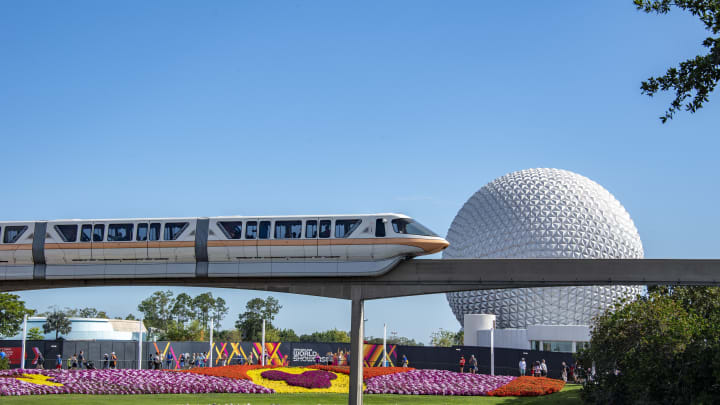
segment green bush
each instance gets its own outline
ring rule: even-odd
[[[590,346],[578,353],[578,361],[586,368],[595,365],[596,374],[592,380],[585,383],[582,393],[583,400],[588,404],[720,404],[720,289],[713,287],[651,287],[648,295],[607,312],[596,319],[591,334]]]
[[[7,357],[5,358],[0,359],[0,370],[6,370],[10,368],[10,365],[9,360]]]

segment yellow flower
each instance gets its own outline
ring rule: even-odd
[[[52,386],[63,386],[63,384],[55,382],[48,380],[52,377],[39,374],[22,374],[22,377],[15,377],[17,380],[39,385]]]
[[[283,381],[279,381],[266,379],[261,376],[262,372],[269,370],[267,369],[254,369],[246,372],[252,379],[254,383],[274,390],[278,393],[345,393],[349,392],[349,376],[341,373],[333,373],[338,377],[331,381],[331,387],[327,388],[319,388],[313,389],[302,387],[292,386]],[[273,368],[273,370],[281,371],[291,374],[301,374],[306,371],[311,371],[312,369],[300,367],[283,367],[279,368]]]

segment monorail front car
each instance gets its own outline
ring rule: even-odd
[[[383,274],[404,258],[435,253],[448,247],[447,241],[407,216],[390,213],[367,215],[258,217],[237,217],[88,220],[65,220],[34,222],[0,222],[0,280],[112,278],[232,277],[326,276],[358,276]]]

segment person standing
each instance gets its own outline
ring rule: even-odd
[[[519,370],[520,376],[525,376],[526,374],[526,363],[525,358],[521,358],[520,362],[519,363]]]
[[[316,354],[315,358],[314,361],[315,359],[315,364],[317,365],[321,364],[320,363],[321,358],[320,358],[319,354],[320,353]]]
[[[569,369],[566,363],[563,361],[561,365],[561,377],[564,382],[567,382]]]
[[[103,358],[103,360],[102,369],[109,369],[109,357],[108,353],[104,353]]]
[[[85,361],[84,351],[83,353],[82,349],[77,357],[77,360],[78,366],[81,370],[83,368]]]
[[[478,368],[478,364],[477,360],[474,355],[475,354],[472,354],[470,360],[470,370],[472,374],[475,374],[477,372]]]
[[[463,373],[466,362],[465,358],[461,354],[461,357],[459,363],[460,373]]]
[[[402,359],[402,367],[408,368],[409,362],[405,354],[403,354]]]
[[[62,369],[62,358],[61,354],[58,354],[56,360],[56,369]]]
[[[167,366],[166,367],[167,369],[171,369],[172,361],[173,359],[172,354],[169,350],[166,355],[166,362]]]
[[[77,354],[73,354],[73,355],[70,360],[71,364],[71,369],[77,369],[78,367],[78,359]]]
[[[36,369],[44,369],[44,364],[45,360],[43,355],[41,354],[43,353],[38,353],[38,358],[36,366]]]
[[[112,369],[116,369],[117,367],[117,363],[118,359],[115,352],[111,352],[110,360],[109,364],[109,368]]]
[[[329,366],[333,365],[334,357],[333,353],[331,352],[330,351],[327,355],[327,365]]]
[[[542,359],[540,366],[541,375],[542,377],[546,377],[548,372],[548,369],[546,363],[544,359]]]

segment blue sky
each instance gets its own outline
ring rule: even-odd
[[[533,167],[557,167],[580,173],[602,184],[624,204],[638,227],[648,258],[718,258],[718,162],[720,102],[716,91],[705,108],[695,115],[682,113],[665,126],[658,119],[672,98],[668,94],[649,98],[639,93],[639,82],[705,50],[699,45],[707,34],[698,20],[677,10],[664,17],[639,13],[629,0],[602,2],[440,2],[418,1],[369,2],[187,2],[4,1],[0,5],[0,156],[2,168],[0,210],[3,220],[35,219],[400,212],[413,216],[443,236],[465,200],[486,183],[508,172]],[[383,321],[399,334],[427,342],[433,329],[459,329],[443,294],[367,302],[367,335],[381,336]],[[123,317],[156,288],[121,287],[21,292],[29,306],[43,310],[51,305],[96,307]],[[348,330],[350,302],[274,293],[284,306],[275,324],[303,333],[334,327]],[[231,311],[223,326],[230,327],[247,300],[265,293],[212,289],[230,303]],[[205,291],[188,287],[191,295]]]

